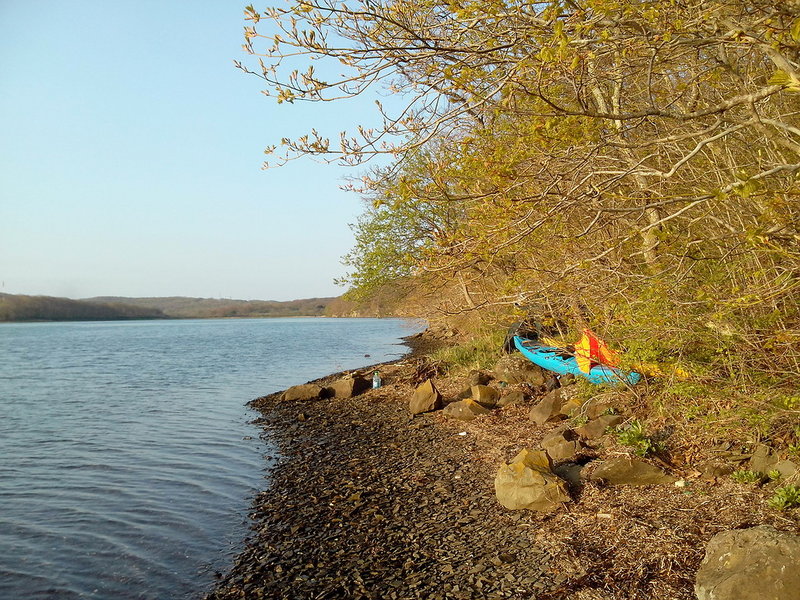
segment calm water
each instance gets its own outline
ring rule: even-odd
[[[273,451],[249,422],[255,415],[244,406],[250,399],[333,372],[399,357],[406,350],[397,339],[420,329],[400,320],[345,319],[226,320],[0,324],[0,598],[73,598],[156,599],[200,597],[214,582],[214,572],[227,570],[247,533],[247,512],[254,493],[265,485],[265,455]]]

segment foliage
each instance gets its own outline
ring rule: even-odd
[[[783,510],[800,506],[800,486],[796,485],[787,485],[777,489],[772,497],[767,501],[769,506],[778,510]]]
[[[462,374],[474,369],[488,369],[494,367],[500,356],[499,350],[502,346],[503,338],[498,332],[494,331],[483,335],[476,336],[467,342],[437,350],[430,356],[433,361],[440,361],[446,365],[451,374]]]
[[[635,454],[644,457],[664,451],[665,449],[662,443],[655,441],[646,434],[644,427],[640,421],[634,420],[625,427],[619,427],[613,430],[619,442],[624,445],[633,448]]]
[[[357,247],[344,260],[352,270],[345,280],[358,296],[397,276],[436,290],[428,311],[448,318],[460,312],[511,316],[515,302],[538,314],[554,316],[577,329],[588,325],[615,346],[627,349],[627,359],[678,366],[689,371],[707,391],[724,385],[743,397],[765,385],[795,389],[800,366],[800,184],[800,114],[799,109],[800,9],[796,3],[759,0],[743,3],[714,0],[655,1],[619,0],[436,2],[429,0],[290,0],[287,7],[260,11],[247,7],[246,47],[256,61],[240,67],[260,78],[280,103],[342,101],[379,90],[391,92],[391,100],[377,106],[373,121],[341,136],[338,145],[315,130],[297,139],[281,139],[278,162],[310,154],[357,165],[380,153],[394,161],[367,174],[359,188],[370,204],[356,227]],[[751,414],[753,428],[769,428],[770,413]]]
[[[109,320],[144,319],[162,319],[168,317],[160,310],[153,307],[143,307],[115,301],[84,301],[53,297],[0,294],[0,321],[74,321]]]
[[[747,470],[737,470],[731,474],[732,479],[738,483],[743,484],[759,484],[763,482],[765,478],[763,473]]]

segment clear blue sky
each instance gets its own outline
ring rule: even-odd
[[[242,49],[245,0],[62,0],[45,4],[16,0],[0,0],[0,292],[83,297],[99,295],[152,296],[176,295],[280,300],[341,294],[331,280],[345,271],[339,259],[352,246],[351,224],[362,209],[358,196],[338,190],[344,174],[358,173],[305,160],[278,169],[262,170],[263,148],[283,137],[303,133],[312,125],[333,131],[356,122],[358,108],[279,105],[261,93],[261,81],[234,68],[233,61],[249,59]]]

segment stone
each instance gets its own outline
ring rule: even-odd
[[[409,403],[409,409],[414,415],[437,410],[442,408],[442,397],[440,393],[435,387],[432,380],[428,379],[417,387]]]
[[[734,466],[728,463],[716,461],[711,461],[699,466],[701,480],[709,481],[728,476],[734,471]]]
[[[634,486],[664,484],[672,484],[676,479],[657,467],[643,461],[626,457],[618,457],[603,462],[590,474],[590,480],[602,480],[611,485],[629,485]]]
[[[360,394],[371,388],[372,382],[362,377],[354,376],[352,377],[346,377],[338,380],[329,386],[329,396],[341,399],[347,399]]]
[[[517,404],[522,404],[525,402],[526,398],[525,394],[521,391],[517,390],[513,390],[508,392],[501,397],[498,402],[498,406],[501,407],[509,406]]]
[[[496,408],[501,393],[496,389],[492,387],[484,385],[473,385],[471,387],[472,399],[476,402],[488,408]]]
[[[591,420],[607,414],[614,414],[615,410],[613,406],[609,401],[592,398],[585,403],[582,408],[585,415]]]
[[[573,398],[574,399],[570,399],[563,403],[558,412],[563,416],[568,417],[576,416],[579,414],[582,407],[582,403],[578,400]]]
[[[789,460],[782,460],[778,454],[771,448],[763,444],[759,444],[755,449],[749,461],[748,469],[766,475],[772,471],[778,471],[782,480],[794,479],[798,472],[798,466],[793,462]]]
[[[760,443],[755,449],[750,459],[748,469],[755,472],[766,474],[773,469],[780,459],[769,446]]]
[[[501,505],[511,510],[527,509],[542,512],[552,512],[571,499],[568,493],[566,483],[552,472],[552,464],[546,453],[542,451],[523,450],[512,462],[501,466],[495,478],[496,497]]]
[[[324,391],[322,387],[316,384],[308,383],[305,384],[293,386],[284,391],[281,397],[282,401],[309,401],[319,399],[323,397]]]
[[[492,380],[492,376],[489,374],[479,370],[472,370],[469,374],[469,386],[482,385],[487,385]]]
[[[781,460],[773,466],[773,470],[779,472],[782,481],[789,482],[796,482],[800,477],[800,470],[797,465],[797,464],[789,460]]]
[[[575,429],[576,433],[583,438],[588,439],[596,439],[602,437],[606,432],[609,427],[613,427],[621,423],[623,419],[621,415],[602,415]]]
[[[545,384],[545,375],[542,368],[534,364],[518,353],[503,356],[494,367],[494,377],[509,384],[527,383],[537,387]]]
[[[584,482],[583,471],[587,466],[578,463],[570,462],[563,462],[553,467],[553,473],[567,481],[569,485],[577,487],[583,485]]]
[[[529,414],[529,419],[540,426],[547,422],[554,420],[562,420],[563,416],[560,412],[561,407],[565,399],[563,389],[559,388],[547,393],[542,400],[532,408]]]
[[[583,447],[582,443],[576,437],[573,431],[567,428],[562,428],[545,436],[542,440],[541,444],[543,448],[553,462],[561,462],[574,459],[582,451]]]
[[[451,403],[444,407],[443,414],[448,417],[464,421],[470,421],[481,415],[489,414],[492,411],[471,399],[463,400]]]
[[[456,395],[456,400],[471,399],[472,397],[472,391],[471,386],[464,389]]]
[[[698,600],[800,600],[800,571],[797,567],[800,562],[800,536],[775,530],[767,525],[752,528],[722,532],[713,537],[707,545],[706,553],[696,576],[695,591]]]

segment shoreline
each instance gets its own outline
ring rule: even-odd
[[[618,487],[589,482],[571,489],[573,501],[554,513],[506,510],[496,500],[493,483],[497,468],[524,448],[535,448],[555,425],[535,426],[527,419],[532,402],[509,406],[468,423],[447,418],[439,411],[412,417],[407,407],[430,344],[441,343],[418,335],[404,341],[413,351],[399,360],[329,375],[313,382],[326,385],[347,373],[367,374],[379,367],[385,384],[349,399],[331,398],[306,402],[282,402],[278,392],[249,403],[263,415],[255,420],[278,447],[279,455],[266,489],[253,499],[251,535],[231,569],[206,598],[210,600],[253,598],[318,599],[326,598],[584,600],[694,600],[694,578],[709,540],[718,532],[767,523],[779,529],[797,529],[797,518],[767,510],[759,490],[736,485],[729,478],[706,482],[696,480],[688,490],[667,486]],[[453,399],[467,380],[455,378],[436,379],[445,398]]]

